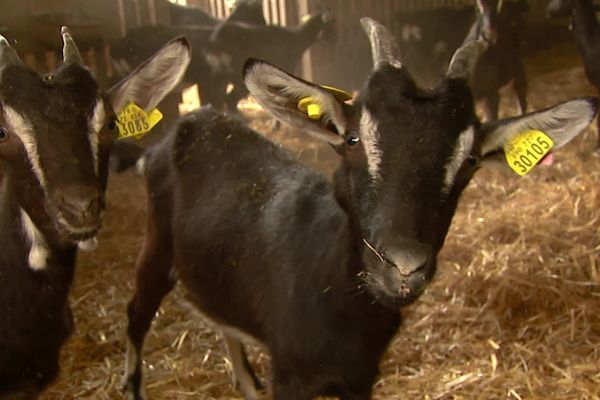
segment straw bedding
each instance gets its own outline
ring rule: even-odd
[[[438,275],[424,296],[415,305],[403,311],[406,321],[381,363],[382,374],[375,386],[375,399],[600,399],[600,233],[600,188],[600,158],[592,155],[597,133],[591,128],[557,155],[557,164],[550,168],[537,168],[530,176],[519,178],[494,171],[480,171],[464,194],[439,261]],[[125,305],[133,290],[134,262],[144,234],[144,192],[141,182],[132,172],[110,178],[107,220],[96,253],[81,255],[72,300],[77,326],[75,334],[63,351],[61,377],[46,393],[42,399],[120,399],[119,385],[124,359]],[[230,367],[218,334],[187,303],[180,287],[163,302],[145,346],[145,377],[151,399],[237,399],[241,396],[232,388]],[[584,78],[577,56],[571,48],[559,48],[529,60],[531,108],[539,108],[578,95],[595,94]],[[284,143],[299,158],[330,174],[337,162],[327,146],[299,137],[285,128],[271,137]],[[263,347],[251,345],[251,359],[261,377],[268,378],[269,359]],[[269,134],[269,118],[254,111],[254,127]],[[502,113],[513,114],[512,99],[502,103]],[[553,68],[547,67],[551,57]]]

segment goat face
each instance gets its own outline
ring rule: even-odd
[[[336,176],[336,183],[351,196],[348,202],[363,239],[363,258],[367,273],[365,277],[380,298],[394,298],[402,302],[411,302],[423,290],[435,271],[435,257],[442,244],[455,209],[459,194],[470,179],[476,168],[477,144],[475,134],[479,124],[474,113],[473,100],[465,80],[447,79],[433,91],[420,91],[405,70],[384,63],[372,73],[353,108],[356,128],[344,132],[344,143],[338,147],[345,164]]]
[[[484,39],[491,43],[496,43],[498,34],[497,30],[498,18],[503,6],[503,0],[476,0],[477,10],[477,18],[480,29],[478,39]]]
[[[152,107],[176,84],[189,61],[189,48],[183,40],[167,58],[164,52],[139,68],[108,92],[102,93],[90,71],[83,66],[80,54],[68,30],[63,28],[63,65],[53,73],[42,77],[23,64],[5,39],[0,36],[0,157],[21,207],[36,227],[44,231],[50,230],[58,234],[61,241],[76,243],[92,238],[100,227],[105,202],[104,195],[107,181],[109,153],[116,135],[115,113],[131,100],[146,108],[147,104],[142,103],[144,96],[151,97],[150,92],[155,95]],[[183,56],[169,69],[157,69],[159,63],[175,62],[173,58]],[[149,80],[143,86],[139,81],[145,77]],[[146,86],[156,85],[150,89]]]
[[[360,95],[352,106],[342,103],[325,89],[289,75],[263,62],[250,59],[245,68],[245,81],[251,94],[276,117],[319,136],[334,144],[343,158],[343,165],[336,175],[336,193],[352,224],[365,280],[371,294],[381,303],[391,306],[408,304],[416,299],[434,275],[437,255],[442,246],[460,195],[478,167],[483,163],[503,166],[503,144],[527,129],[542,129],[554,140],[555,148],[562,146],[579,133],[594,117],[597,107],[596,99],[574,100],[546,110],[516,118],[484,124],[477,120],[468,80],[485,45],[480,41],[466,44],[455,53],[445,78],[437,88],[427,91],[419,90],[399,60],[397,49],[390,33],[381,25],[370,19],[363,19],[363,25],[370,38],[375,66]],[[299,100],[308,97],[319,104],[323,115],[319,120],[308,117],[297,106]]]
[[[105,122],[113,117],[112,108],[106,106],[96,82],[90,72],[82,66],[79,54],[67,30],[62,34],[65,42],[65,63],[54,73],[42,77],[20,62],[6,41],[2,42],[4,55],[0,78],[0,122],[4,138],[0,146],[0,155],[6,163],[8,171],[16,178],[11,181],[21,196],[20,202],[28,215],[47,215],[49,219],[41,223],[52,223],[65,237],[74,241],[84,240],[94,236],[99,228],[104,201],[103,195],[107,174],[107,158],[114,135]]]

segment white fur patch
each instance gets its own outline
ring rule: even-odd
[[[34,130],[32,124],[25,117],[9,106],[4,106],[5,119],[9,127],[11,132],[15,133],[20,139],[24,145],[26,152],[34,173],[36,176],[42,188],[45,190],[46,187],[44,175],[41,167],[39,154],[38,151],[38,146],[33,134]]]
[[[468,156],[470,155],[473,148],[475,131],[473,126],[469,126],[465,131],[461,132],[456,143],[452,154],[445,167],[445,172],[442,189],[442,193],[447,194],[450,192],[459,169]]]
[[[28,258],[28,263],[31,269],[36,270],[42,270],[46,268],[49,255],[48,248],[45,239],[42,234],[37,228],[27,213],[21,208],[21,219],[23,230],[27,237],[30,243],[30,248]]]
[[[105,121],[105,110],[103,101],[99,99],[94,107],[92,116],[88,122],[89,130],[89,139],[93,157],[94,159],[94,164],[96,175],[98,175],[99,171],[98,149],[99,145],[99,133]]]
[[[363,108],[360,121],[360,134],[366,154],[369,173],[373,181],[378,181],[381,179],[380,170],[380,166],[382,158],[382,153],[379,144],[379,136],[378,127],[371,113],[365,108]]]
[[[95,250],[97,247],[97,240],[94,236],[93,238],[78,242],[78,248],[83,251],[88,252]]]

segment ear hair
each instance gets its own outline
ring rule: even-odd
[[[132,101],[147,112],[154,108],[181,80],[191,60],[191,48],[185,36],[179,36],[168,43],[151,57],[139,66],[132,72],[108,91],[114,109],[117,113],[125,106]]]
[[[558,149],[566,144],[586,128],[595,116],[598,109],[598,98],[581,98],[565,102],[544,110],[485,124],[483,130],[485,137],[481,149],[483,155],[493,152],[501,148],[510,139],[521,132],[531,129],[543,131],[550,136],[554,143],[554,149]]]
[[[342,108],[342,103],[324,89],[318,86],[291,75],[266,62],[254,59],[249,59],[244,67],[244,81],[250,93],[257,101],[262,106],[282,121],[301,129],[305,129],[335,144],[342,143],[341,135],[346,129],[346,122]],[[305,97],[311,97],[320,105],[323,112],[323,119],[319,121],[310,120],[307,115],[298,109],[298,102]],[[332,132],[326,128],[328,121],[335,126],[337,133]]]

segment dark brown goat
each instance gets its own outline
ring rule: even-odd
[[[0,35],[0,181],[0,399],[34,399],[58,374],[60,349],[72,330],[73,321],[68,296],[73,277],[78,247],[87,248],[94,244],[104,211],[109,155],[115,136],[115,115],[131,101],[149,111],[178,83],[190,59],[189,48],[184,38],[175,39],[106,93],[102,92],[91,73],[83,66],[79,52],[67,28],[62,28],[64,64],[55,71],[42,77],[21,62],[17,54]]]
[[[572,19],[572,28],[575,41],[582,56],[584,68],[589,81],[600,91],[600,25],[596,16],[596,8],[591,0],[553,0],[548,5],[547,10],[550,15],[570,15]],[[600,152],[600,119],[597,119],[598,143],[597,142],[596,152]]]
[[[477,18],[464,42],[468,43],[477,40],[485,40],[488,44],[488,48],[481,56],[477,66],[472,84],[475,98],[483,100],[484,112],[484,120],[489,121],[497,120],[500,97],[499,92],[501,88],[512,82],[515,93],[517,97],[519,109],[518,114],[526,113],[527,105],[527,79],[520,48],[521,14],[524,6],[515,1],[491,0],[477,0]]]
[[[273,394],[276,400],[308,400],[325,394],[347,400],[369,400],[381,357],[400,324],[400,308],[415,301],[435,274],[437,254],[442,246],[461,193],[481,163],[496,162],[506,142],[527,129],[543,129],[558,149],[585,128],[597,112],[597,99],[579,99],[516,118],[482,124],[476,118],[468,79],[483,45],[479,41],[465,45],[455,53],[445,78],[434,90],[419,90],[401,63],[389,31],[367,17],[362,22],[372,45],[374,68],[358,98],[350,105],[343,103],[324,88],[295,77],[263,61],[249,60],[244,67],[244,80],[252,96],[279,119],[331,143],[343,159],[332,185],[320,174],[300,164],[278,146],[241,124],[207,107],[180,120],[171,135],[143,157],[148,203],[148,222],[146,240],[137,262],[136,292],[129,304],[128,351],[124,385],[132,399],[144,399],[141,356],[143,341],[161,301],[179,279],[188,290],[192,301],[223,330],[238,385],[246,399],[258,399],[256,380],[239,339],[245,334],[264,343],[272,356]],[[298,102],[306,97],[320,106],[322,118],[312,119],[298,108]]]
[[[209,63],[213,72],[219,72],[219,78],[226,81],[216,86],[223,87],[230,83],[235,87],[225,100],[229,110],[235,110],[239,100],[247,96],[248,92],[241,79],[239,74],[246,60],[252,57],[265,60],[292,72],[298,65],[305,51],[319,40],[324,39],[334,39],[336,35],[334,18],[330,13],[324,12],[312,15],[301,24],[295,27],[284,27],[272,25],[264,26],[251,25],[235,21],[228,21],[219,25],[211,35],[209,46],[213,57]],[[219,108],[222,104],[220,98],[216,102],[208,101]],[[222,72],[230,72],[224,77]]]

